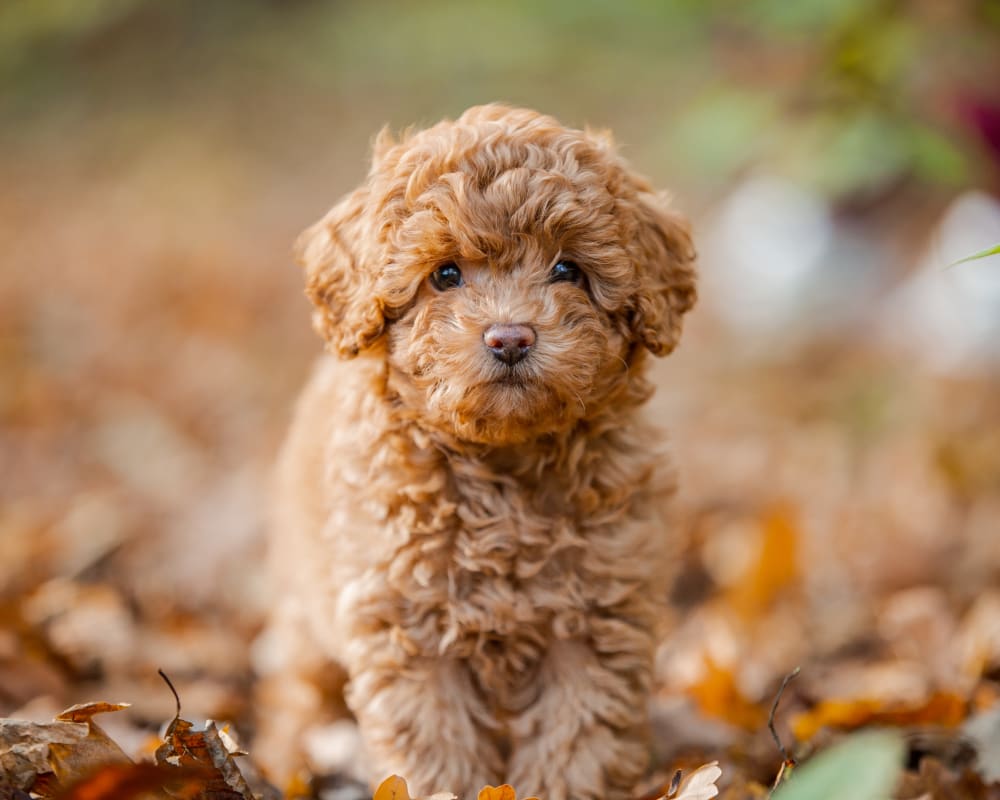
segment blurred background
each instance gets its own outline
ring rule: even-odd
[[[173,700],[154,673],[162,667],[179,687],[188,717],[249,718],[251,644],[270,600],[262,584],[261,557],[269,473],[297,392],[319,347],[290,250],[294,236],[364,176],[371,138],[379,128],[427,124],[495,99],[544,110],[569,125],[612,129],[624,155],[693,218],[701,259],[701,298],[679,352],[657,366],[658,395],[650,411],[671,431],[681,482],[674,534],[684,542],[683,569],[671,593],[677,618],[658,664],[664,725],[681,719],[683,741],[736,742],[739,731],[759,731],[778,679],[797,663],[806,667],[790,702],[806,715],[824,698],[864,698],[920,709],[946,694],[965,710],[991,708],[1000,689],[1000,258],[948,265],[1000,240],[1000,3],[988,0],[675,0],[510,2],[257,0],[5,0],[0,18],[0,715],[47,716],[70,702],[96,698],[134,702],[133,725],[158,724],[173,714]]]

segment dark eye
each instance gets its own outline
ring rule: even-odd
[[[569,282],[577,285],[581,283],[583,277],[582,272],[576,263],[569,261],[559,261],[552,269],[550,275],[550,283],[561,282]]]
[[[463,282],[460,269],[453,263],[448,263],[439,267],[432,272],[430,276],[430,281],[434,288],[440,291],[444,291],[461,286]]]

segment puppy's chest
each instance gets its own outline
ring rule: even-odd
[[[466,658],[486,654],[501,659],[507,654],[517,653],[516,659],[524,659],[551,639],[574,635],[580,631],[588,603],[582,557],[588,543],[581,524],[568,509],[540,509],[531,494],[494,489],[479,491],[473,499],[458,497],[454,512],[440,530],[411,535],[393,560],[397,591],[403,596],[401,625],[404,629],[426,632],[440,654]]]

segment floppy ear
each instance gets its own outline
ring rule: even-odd
[[[314,302],[313,326],[327,341],[330,348],[342,357],[352,357],[375,341],[384,329],[385,321],[381,304],[373,288],[380,259],[381,247],[370,218],[368,185],[364,185],[343,199],[320,220],[300,235],[295,246],[296,260],[306,271],[306,295]]]
[[[680,338],[683,314],[692,308],[696,299],[695,253],[687,220],[669,210],[667,196],[640,191],[634,209],[637,225],[631,245],[638,273],[639,289],[635,301],[632,323],[633,335],[652,353],[659,356],[667,355],[675,348]]]
[[[397,159],[393,155],[397,143],[385,126],[374,139],[371,169],[365,183],[334,206],[324,217],[301,234],[295,244],[296,260],[306,271],[306,294],[314,304],[313,326],[327,341],[330,348],[344,358],[353,357],[376,341],[386,328],[386,314],[383,293],[378,290],[379,274],[385,262],[385,221],[392,217],[392,204],[385,195],[385,168],[393,165]]]

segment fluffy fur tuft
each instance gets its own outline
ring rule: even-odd
[[[651,391],[643,376],[646,353],[666,355],[677,345],[683,315],[695,301],[694,255],[687,224],[615,154],[609,136],[563,128],[550,116],[489,104],[396,141],[380,133],[367,181],[304,233],[297,245],[318,330],[338,358],[324,357],[302,398],[280,464],[273,556],[279,595],[268,641],[281,643],[264,687],[274,706],[264,717],[271,755],[285,767],[295,759],[295,735],[331,706],[319,690],[344,670],[347,703],[356,716],[372,763],[372,780],[397,771],[419,793],[445,789],[470,797],[485,783],[512,782],[520,792],[552,800],[626,797],[645,766],[646,695],[668,561],[667,536],[657,512],[673,484],[656,434],[637,415]],[[492,325],[528,326],[533,340],[517,363],[501,361],[483,341]],[[444,288],[430,277],[441,266],[460,271],[461,282]]]

